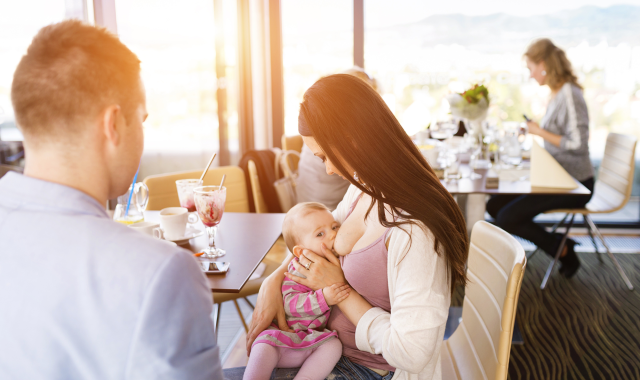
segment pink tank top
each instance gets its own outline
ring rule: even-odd
[[[353,288],[374,307],[378,307],[390,313],[390,302],[387,275],[387,263],[388,251],[386,247],[387,236],[390,230],[388,228],[383,235],[367,247],[354,251],[347,255],[340,258],[341,263],[346,279]],[[371,368],[391,371],[395,371],[381,355],[375,355],[358,349],[355,340],[355,332],[356,328],[336,306],[332,312],[328,321],[328,329],[337,331],[339,338],[343,345],[343,355],[347,357],[353,362]],[[351,206],[347,217],[351,214],[360,197]]]

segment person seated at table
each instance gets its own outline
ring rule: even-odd
[[[285,277],[281,287],[287,324],[295,332],[281,331],[274,323],[258,336],[252,346],[251,353],[244,376],[245,380],[269,379],[274,368],[301,368],[294,379],[323,379],[329,375],[341,356],[342,346],[335,332],[328,330],[326,326],[332,307],[347,298],[349,294],[349,284],[335,284],[316,291]],[[323,253],[320,245],[325,244],[330,255],[339,226],[326,206],[315,202],[307,202],[298,204],[288,211],[283,223],[283,235],[289,251],[299,258],[304,248]],[[303,277],[290,262],[288,270],[297,275]]]
[[[544,139],[544,147],[565,170],[592,192],[594,184],[594,170],[589,157],[589,116],[582,89],[563,50],[555,45],[548,39],[541,39],[532,43],[524,55],[531,77],[540,85],[547,85],[551,90],[551,97],[545,114],[540,123],[532,121],[527,122],[529,133],[540,136]],[[495,195],[487,202],[487,210],[497,225],[509,232],[531,241],[553,258],[555,256],[561,242],[561,235],[548,233],[544,228],[533,221],[534,217],[549,210],[567,208],[583,208],[590,199],[592,195]],[[576,273],[580,266],[580,262],[575,252],[576,241],[568,239],[559,259],[561,263],[560,272],[569,279]]]
[[[324,245],[318,253],[305,248],[293,267],[306,278],[287,272],[290,259],[264,281],[259,293],[247,339],[248,352],[255,338],[276,319],[280,329],[286,332],[288,328],[280,287],[285,276],[316,291],[335,284],[348,282],[351,288],[348,297],[334,308],[328,322],[328,329],[336,330],[343,347],[343,355],[328,378],[335,379],[441,379],[440,353],[453,288],[466,282],[465,264],[468,254],[468,238],[462,213],[450,193],[446,190],[379,94],[364,82],[350,75],[338,74],[321,78],[305,92],[299,116],[299,131],[310,150],[325,163],[327,173],[339,175],[352,184],[333,215],[340,224],[332,249],[342,257],[337,259]],[[276,379],[292,379],[296,369],[276,371]],[[229,380],[239,379],[244,368],[224,371]]]
[[[24,136],[26,163],[24,174],[9,173],[0,180],[0,306],[0,379],[169,379],[223,379],[213,323],[211,291],[204,275],[189,252],[133,230],[110,219],[105,209],[106,201],[126,192],[138,167],[143,149],[143,123],[147,116],[144,88],[140,76],[140,61],[117,37],[106,30],[73,20],[45,26],[37,34],[14,72],[11,95],[17,123]]]
[[[314,156],[309,147],[304,144],[301,151],[300,160],[298,164],[298,177],[296,183],[296,192],[298,202],[318,202],[324,204],[331,210],[335,209],[344,196],[349,186],[349,182],[344,180],[338,176],[334,176],[327,174],[325,165],[318,157]],[[375,90],[378,90],[377,81],[366,73],[362,68],[355,66],[341,73],[354,76],[361,79]]]

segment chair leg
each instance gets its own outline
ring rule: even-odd
[[[216,313],[216,315],[214,321],[214,327],[216,339],[217,342],[218,335],[220,318],[221,312],[221,308],[222,304],[215,304],[213,305],[217,308]]]
[[[588,232],[596,253],[597,253],[598,259],[600,263],[604,263],[603,262],[602,256],[598,248],[597,243],[593,234],[592,228],[591,227],[589,223],[586,223]],[[587,214],[583,214],[583,219],[584,217],[585,223],[588,216]]]
[[[243,297],[243,298],[249,305],[252,309],[255,309],[254,305],[252,303],[247,297]]]
[[[567,218],[569,214],[565,214],[565,216],[558,222],[552,227],[551,233],[555,233],[555,232],[559,226],[560,226],[564,223]],[[528,261],[541,249],[537,248],[528,256],[527,257],[527,261]]]
[[[540,289],[544,290],[546,286],[548,280],[557,262],[564,247],[570,230],[574,222],[575,214],[572,214],[570,221],[566,228],[566,231],[563,236],[553,261],[550,264],[545,275],[541,284]]]
[[[614,264],[618,272],[626,284],[629,290],[633,290],[634,288],[623,269],[611,251],[604,239],[604,238],[592,220],[588,215],[585,215],[585,219],[591,228],[595,233],[601,241],[605,248],[608,255]]]
[[[234,299],[233,301],[234,303],[241,320],[246,332],[248,333],[248,326],[245,320],[241,310],[237,301],[237,300]]]

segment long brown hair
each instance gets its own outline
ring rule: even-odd
[[[456,284],[466,284],[465,264],[468,254],[468,242],[465,221],[459,208],[451,195],[442,185],[434,172],[378,93],[360,79],[344,74],[337,74],[322,78],[306,91],[300,108],[301,116],[319,145],[337,169],[347,177],[351,183],[373,198],[367,216],[377,201],[378,220],[385,227],[399,227],[406,224],[417,225],[416,221],[422,222],[435,237],[434,248],[439,255],[444,255],[452,292]],[[355,170],[361,183],[348,176],[344,163]],[[397,220],[386,221],[385,204]]]
[[[524,56],[528,57],[531,61],[537,64],[544,61],[545,65],[546,77],[548,86],[553,90],[558,90],[565,82],[569,82],[582,89],[578,82],[577,78],[573,71],[572,66],[565,53],[562,49],[558,47],[549,39],[544,38],[535,41],[530,44]]]

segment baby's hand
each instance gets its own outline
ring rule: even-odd
[[[329,306],[335,305],[341,302],[347,298],[350,292],[350,287],[348,284],[338,283],[324,288],[323,289],[323,294],[326,301]]]

